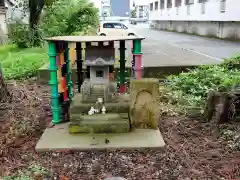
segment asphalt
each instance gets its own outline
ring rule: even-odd
[[[197,36],[178,33],[150,29],[148,24],[139,24],[141,25],[132,26],[137,34],[146,38],[142,44],[142,50],[144,54],[143,59],[143,65],[148,67],[161,66],[178,66],[195,65],[216,64],[220,63],[223,58],[231,57],[234,54],[240,52],[240,43],[236,42],[226,41],[217,39],[201,37]],[[130,54],[131,45],[129,42],[127,47]]]

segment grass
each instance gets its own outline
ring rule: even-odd
[[[32,48],[20,49],[15,46],[15,45],[9,44],[11,45],[6,45],[0,46],[0,61],[2,66],[5,79],[9,80],[10,79],[21,79],[30,77],[36,75],[38,69],[48,61],[47,49],[46,47],[38,48]]]

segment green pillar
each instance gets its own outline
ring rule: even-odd
[[[142,70],[143,72],[142,63],[142,59],[141,44],[141,39],[136,39],[133,44],[134,44],[133,50],[134,62],[135,60],[134,67],[135,65],[134,70],[136,72],[134,72],[136,80],[137,79],[141,79],[142,77]]]
[[[138,40],[133,40],[134,42],[133,41],[134,47],[133,46],[134,54],[142,54],[141,49],[141,39],[136,39]]]
[[[125,93],[125,74],[126,76],[125,71],[125,61],[126,63],[125,56],[125,49],[126,51],[125,45],[125,41],[123,40],[121,41],[120,42],[120,49],[119,47],[120,53],[120,61],[119,59],[120,65],[120,69],[119,76],[120,86],[119,84],[120,92],[121,94]]]
[[[68,90],[69,100],[71,103],[73,96],[73,87],[72,89],[73,84],[71,78],[71,66],[69,56],[69,43],[67,42],[65,42],[65,53],[64,55],[66,59],[67,71],[67,76],[66,81]]]
[[[48,54],[50,59],[50,68],[49,66],[50,74],[50,80],[49,84],[51,87],[51,100],[52,118],[52,123],[56,124],[60,123],[60,113],[59,102],[58,85],[58,81],[57,72],[58,68],[56,62],[56,54],[57,56],[56,49],[56,45],[54,41],[49,41],[48,44],[49,50]]]

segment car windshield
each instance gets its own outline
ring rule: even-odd
[[[127,28],[126,25],[122,24],[124,23],[114,22],[107,22],[109,23],[104,23],[103,26],[105,28],[109,28],[122,29],[126,29]]]
[[[122,29],[123,27],[123,25],[118,23],[116,23],[115,25],[114,23],[114,28],[118,29]]]

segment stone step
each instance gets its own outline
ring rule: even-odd
[[[125,95],[119,97],[119,101],[117,102],[108,102],[104,103],[105,107],[106,107],[107,113],[128,113],[130,108],[130,96]],[[85,113],[87,114],[90,109],[90,108],[95,106],[96,102],[92,103],[85,103],[81,102],[81,95],[76,93],[71,104],[70,110],[71,114],[76,114]]]
[[[100,94],[104,93],[104,90],[91,90],[91,94]]]
[[[98,96],[102,97],[104,95],[103,91],[102,93],[91,93],[91,96]]]
[[[118,113],[127,113],[129,112],[129,108],[130,106],[128,102],[118,102],[116,103],[104,103],[105,107],[107,111],[107,112]],[[72,114],[79,113],[88,113],[91,107],[94,107],[95,103],[89,103],[75,102],[75,100],[71,106],[70,111]]]
[[[69,132],[73,134],[78,133],[125,133],[130,132],[130,122],[127,114],[108,113],[106,114],[84,115],[78,114],[72,114],[71,117],[71,121],[69,125]]]

